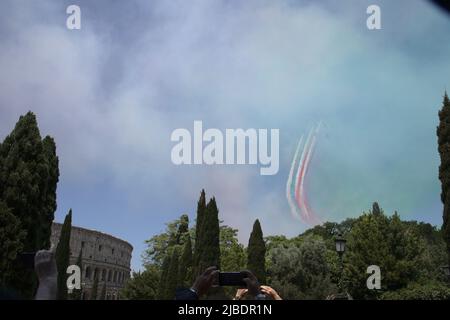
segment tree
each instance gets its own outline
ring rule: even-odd
[[[178,275],[179,269],[179,262],[180,254],[179,247],[174,247],[172,251],[172,255],[170,261],[167,278],[164,280],[166,281],[165,288],[165,299],[170,300],[171,300],[175,299],[175,295],[178,284],[179,274]]]
[[[189,234],[188,224],[189,222],[187,215],[183,215],[178,219],[166,224],[166,229],[163,233],[156,235],[145,241],[147,247],[145,251],[142,256],[143,260],[144,266],[152,265],[156,265],[159,267],[161,267],[166,256],[173,246],[178,245],[182,246],[187,238],[185,234]]]
[[[201,244],[205,242],[202,238],[204,235],[204,222],[206,214],[206,197],[204,189],[202,189],[200,197],[198,201],[197,208],[197,214],[195,234],[195,243],[193,259],[193,278],[197,277],[202,271],[200,267],[202,251],[202,246]]]
[[[374,211],[364,214],[358,218],[348,236],[347,251],[344,257],[344,280],[351,295],[357,299],[374,299],[380,296],[380,291],[367,289],[366,284],[367,277],[366,270],[369,265],[378,265],[382,271],[382,291],[389,291],[398,290],[405,287],[410,283],[418,281],[425,275],[424,271],[434,267],[429,265],[429,261],[426,256],[426,243],[410,225],[403,223],[397,213],[390,217],[385,216],[382,211]]]
[[[133,272],[132,278],[127,282],[124,288],[121,292],[121,296],[125,299],[136,300],[154,300],[158,299],[158,290],[160,278],[160,272],[158,266],[152,265],[142,272]]]
[[[247,257],[243,245],[238,242],[237,235],[238,230],[225,225],[220,225],[220,259],[221,269],[225,272],[233,272],[244,270],[246,267]],[[232,287],[224,287],[223,289],[224,293],[228,299],[230,299],[235,296],[236,288]]]
[[[2,202],[0,202],[0,287],[5,286],[5,282],[11,271],[11,265],[15,260],[18,253],[22,250],[23,244],[22,242],[25,237],[25,231],[21,229],[20,222],[18,218],[12,214],[10,209]]]
[[[98,298],[98,292],[99,276],[97,272],[95,272],[94,275],[94,279],[91,291],[91,295],[90,300],[97,300]]]
[[[441,182],[441,200],[444,206],[443,215],[443,226],[442,224],[443,235],[446,243],[448,256],[448,265],[450,265],[450,101],[446,92],[445,91],[442,107],[439,113],[440,124],[437,128],[438,145],[438,149],[440,156],[441,163],[439,167],[439,178]]]
[[[320,237],[314,236],[306,236],[298,246],[292,243],[286,247],[282,245],[272,248],[268,253],[269,264],[268,273],[270,280],[270,285],[279,292],[280,296],[284,299],[323,299],[335,289],[330,278],[330,268],[327,261],[327,248],[324,241]]]
[[[172,258],[171,254],[167,254],[164,259],[161,269],[161,274],[159,282],[158,294],[158,298],[161,299],[167,299],[168,285],[169,269],[171,265],[171,258]]]
[[[200,256],[199,267],[201,271],[204,271],[207,267],[211,266],[215,266],[220,270],[220,231],[218,213],[219,212],[217,207],[215,198],[213,197],[208,203],[206,209],[206,213],[203,224],[202,228],[202,232],[201,243],[198,244],[199,250],[201,250]]]
[[[48,249],[50,245],[51,224],[53,220],[56,206],[56,189],[59,175],[58,162],[54,141],[48,136],[42,141],[35,115],[29,111],[25,116],[21,116],[12,132],[8,135],[0,146],[0,198],[11,211],[11,213],[19,219],[23,230],[27,233],[23,243],[23,252],[35,252],[42,249]],[[18,262],[11,266],[10,275],[7,280],[8,284],[19,292],[24,299],[33,297],[37,283],[37,278],[33,271],[27,269]]]
[[[202,209],[204,202],[204,192],[203,190],[198,205],[198,213],[196,231],[196,237],[194,251],[194,272],[193,277],[195,278],[207,268],[211,266],[215,266],[220,270],[220,224],[218,215],[219,211],[214,197],[210,199],[204,210]],[[206,299],[225,298],[223,290],[220,288],[212,288],[205,297]]]
[[[54,217],[54,213],[57,208],[56,194],[57,188],[57,184],[59,180],[59,160],[56,154],[56,145],[54,139],[47,135],[42,141],[45,158],[45,166],[47,171],[45,196],[42,203],[43,207],[43,213],[41,216],[42,234],[42,238],[44,242],[43,247],[48,249],[50,246],[51,228]]]
[[[189,217],[185,214],[179,218],[178,226],[176,234],[172,234],[170,239],[169,240],[169,246],[174,245],[178,245],[182,244],[184,240],[184,236],[189,232]]]
[[[57,281],[57,300],[67,300],[68,294],[67,284],[66,284],[68,276],[66,272],[70,262],[70,243],[71,231],[72,211],[71,208],[66,216],[63,224],[61,230],[59,241],[56,249],[55,256],[58,274]]]
[[[246,265],[247,259],[243,245],[238,242],[237,236],[238,230],[225,225],[221,225],[220,228],[220,255],[221,269],[228,272],[235,271],[239,271],[245,269]]]
[[[194,269],[195,271],[193,276],[196,277],[200,274],[207,268],[210,266],[215,266],[220,269],[220,232],[217,203],[214,197],[209,201],[205,208],[204,206],[205,200],[205,194],[203,189],[198,204],[197,215],[196,236],[194,252]]]
[[[247,251],[248,258],[247,259],[247,268],[256,276],[260,283],[266,283],[265,257],[266,250],[265,243],[263,238],[263,234],[259,220],[257,219],[254,223],[252,232],[249,239]]]
[[[177,285],[180,287],[189,286],[192,279],[192,267],[193,263],[192,250],[192,245],[191,238],[188,232],[185,236],[186,238],[182,254],[180,260],[178,274],[178,281]]]
[[[450,300],[450,288],[443,283],[435,282],[432,282],[424,284],[414,283],[410,284],[405,288],[394,291],[389,291],[383,294],[382,294],[381,298],[385,300]]]

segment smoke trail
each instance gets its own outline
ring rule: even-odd
[[[286,196],[293,215],[303,220],[310,225],[314,225],[321,222],[321,219],[311,209],[307,199],[305,188],[305,178],[309,170],[309,166],[314,152],[318,133],[322,124],[320,121],[317,126],[310,129],[308,136],[302,150],[300,158],[298,156],[303,140],[303,136],[301,138],[296,150],[289,175],[286,188]],[[295,182],[293,180],[293,174],[296,165],[298,165]],[[296,202],[295,204],[292,198],[291,192],[293,191]]]
[[[319,133],[322,124],[323,123],[319,122],[316,128],[312,139],[311,146],[308,153],[307,157],[305,161],[305,168],[303,176],[300,187],[301,189],[300,194],[302,194],[303,204],[305,208],[307,217],[308,217],[308,222],[313,225],[321,222],[321,220],[312,210],[307,200],[306,192],[304,186],[304,184],[305,178],[309,170],[309,166],[314,153],[316,144],[317,136]]]
[[[308,171],[311,159],[315,146],[316,140],[316,136],[314,135],[312,139],[311,144],[309,148],[307,156],[305,160],[303,174],[301,178],[301,180],[298,192],[301,196],[300,198],[302,201],[302,207],[304,208],[305,214],[307,221],[311,223],[314,216],[310,211],[308,201],[306,196],[305,195],[305,191],[304,187],[305,177]]]
[[[300,218],[300,214],[299,210],[297,206],[293,200],[291,195],[293,183],[293,178],[294,172],[298,158],[298,153],[299,155],[300,148],[303,142],[304,136],[302,135],[298,143],[294,156],[290,170],[289,175],[286,186],[286,195],[291,211],[292,216],[295,218]]]
[[[304,175],[306,163],[306,160],[308,156],[311,145],[311,141],[313,133],[313,128],[311,128],[307,139],[300,159],[299,166],[297,172],[295,188],[294,187],[295,197],[303,220],[308,221],[308,212],[304,204],[303,194],[300,187],[302,183]]]
[[[309,167],[315,148],[317,136],[319,132],[321,125],[321,121],[314,130],[314,131],[306,159],[305,160],[303,175],[301,178],[301,182],[299,188],[299,194],[301,195],[302,205],[304,209],[307,221],[311,224],[319,220],[317,216],[311,210],[306,197],[305,192],[304,183],[306,175],[309,170]]]

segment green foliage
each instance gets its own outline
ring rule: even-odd
[[[66,272],[70,262],[70,242],[71,232],[72,210],[69,210],[69,212],[66,216],[63,224],[61,230],[59,241],[56,249],[55,256],[58,274],[57,283],[57,300],[67,300],[68,296],[67,281],[68,275]]]
[[[201,250],[201,244],[205,241],[201,238],[204,237],[204,226],[206,214],[206,195],[204,189],[202,189],[197,205],[197,213],[195,233],[195,244],[193,258],[193,278],[196,278],[202,271],[200,267],[200,262],[202,253]]]
[[[25,231],[21,229],[20,222],[18,218],[12,214],[10,209],[2,202],[0,202],[0,287],[3,287],[11,269],[12,264],[23,247],[23,241],[25,237]]]
[[[170,248],[176,245],[182,246],[187,239],[186,234],[189,234],[188,224],[189,222],[187,215],[183,215],[179,218],[172,222],[166,224],[166,229],[163,233],[156,235],[149,239],[145,241],[147,248],[142,256],[144,266],[152,265],[156,265],[161,267],[165,258],[166,254],[170,251]]]
[[[265,257],[266,250],[265,243],[263,238],[263,234],[259,220],[257,219],[254,223],[252,232],[251,232],[248,244],[247,253],[247,268],[256,276],[260,283],[266,283]]]
[[[44,242],[43,248],[50,248],[51,227],[54,217],[54,213],[57,208],[57,203],[56,198],[57,184],[59,180],[59,160],[56,154],[56,145],[54,139],[51,137],[47,136],[42,140],[43,147],[45,166],[47,170],[45,196],[42,203],[43,207],[43,213],[41,217],[42,233],[42,238]]]
[[[133,272],[132,278],[127,282],[125,286],[122,290],[120,295],[125,299],[132,300],[155,300],[159,298],[158,294],[158,290],[160,279],[160,271],[158,267],[154,265],[152,265],[142,272]]]
[[[442,283],[436,282],[426,284],[422,284],[414,283],[409,285],[405,288],[399,290],[388,292],[382,294],[381,298],[385,300],[450,300],[450,288]]]
[[[221,225],[220,228],[220,251],[221,271],[228,272],[234,272],[244,270],[246,267],[247,258],[245,250],[243,245],[238,242],[237,235],[238,230],[225,225]],[[233,298],[237,288],[231,287],[224,287],[223,290],[224,297],[229,298]]]
[[[178,284],[179,274],[178,276],[179,269],[180,251],[180,247],[177,246],[173,248],[169,266],[168,271],[168,275],[166,279],[165,280],[165,291],[164,298],[168,300],[174,300],[175,298],[175,294],[177,287],[178,289]]]
[[[300,237],[310,235],[319,236],[326,241],[329,248],[334,250],[334,240],[337,235],[340,234],[345,237],[351,230],[356,219],[348,218],[340,223],[332,222],[326,222],[321,225],[314,226],[314,227],[305,231]]]
[[[178,224],[177,222],[177,231],[176,233],[171,235],[173,237],[169,239],[169,246],[182,244],[186,239],[185,236],[189,231],[189,220],[188,216],[185,214],[180,217]]]
[[[185,237],[182,255],[181,254],[179,265],[178,274],[178,278],[177,287],[186,287],[191,285],[192,277],[192,268],[193,264],[192,249],[192,243],[188,229],[185,233]]]
[[[450,100],[448,97],[447,92],[445,92],[442,107],[439,113],[440,124],[437,128],[438,146],[438,150],[440,155],[441,163],[439,167],[439,178],[441,182],[441,200],[444,205],[442,231],[443,229],[443,236],[446,243],[448,255],[447,259],[447,264],[450,265]]]
[[[331,292],[336,290],[330,278],[330,268],[327,259],[327,249],[325,243],[320,237],[306,236],[298,246],[292,243],[287,246],[281,245],[272,248],[268,253],[269,266],[268,267],[269,283],[280,295],[284,299],[323,299]]]
[[[238,271],[245,269],[246,265],[246,255],[245,250],[243,245],[238,242],[237,235],[238,230],[225,225],[221,225],[220,228],[220,252],[221,270],[229,272]]]
[[[334,241],[336,235],[341,232],[347,240],[347,247],[344,258],[343,286],[356,299],[397,298],[411,296],[416,292],[425,295],[444,296],[445,292],[436,294],[437,288],[442,288],[443,275],[439,268],[446,260],[445,243],[442,236],[442,231],[426,223],[420,223],[413,221],[402,221],[397,213],[390,217],[386,216],[378,204],[374,203],[371,211],[364,213],[358,218],[345,220],[340,223],[328,222],[310,229],[297,237],[273,236],[266,237],[265,242],[266,253],[255,255],[255,248],[262,249],[263,240],[261,227],[256,221],[247,250],[237,240],[237,230],[224,225],[219,227],[218,210],[214,198],[204,207],[204,190],[199,199],[198,212],[202,212],[200,226],[189,229],[188,219],[184,216],[169,224],[165,233],[155,236],[147,242],[151,247],[151,263],[146,265],[147,270],[152,267],[153,272],[147,276],[136,276],[135,287],[126,294],[127,298],[154,297],[161,299],[173,299],[175,288],[179,286],[189,287],[192,283],[188,274],[189,254],[194,246],[193,260],[198,259],[203,269],[219,260],[222,271],[236,271],[244,269],[247,263],[247,257],[263,257],[266,267],[266,283],[279,292],[283,299],[323,299],[338,292],[337,284],[341,276],[340,265]],[[367,267],[373,264],[380,266],[382,274],[382,290],[368,290],[366,286],[367,274]],[[235,287],[222,290],[212,289],[206,298],[230,298],[234,293]],[[219,230],[219,254],[207,255],[214,251],[211,247],[212,243],[217,241],[217,230]],[[255,265],[261,266],[264,262]]]
[[[180,218],[167,224],[166,232],[154,236],[146,242],[148,246],[143,255],[144,265],[147,270],[158,270],[158,288],[155,288],[153,295],[161,299],[173,299],[175,292],[175,288],[191,284],[192,278],[192,250],[191,231],[189,228],[189,219],[187,215],[182,215]],[[176,261],[172,261],[176,252]],[[136,279],[139,281],[143,279],[141,276]],[[130,292],[129,296],[133,295]]]
[[[158,299],[168,299],[167,295],[168,289],[168,280],[171,276],[169,272],[170,272],[171,260],[172,257],[171,254],[167,254],[164,259],[161,269],[161,275],[159,283],[158,294]]]
[[[21,116],[12,132],[8,135],[0,146],[0,199],[20,221],[22,229],[26,232],[26,236],[22,243],[24,252],[35,252],[42,249],[48,249],[50,245],[51,224],[53,220],[56,207],[56,190],[59,174],[55,143],[51,137],[41,138],[35,115],[29,111],[25,116]],[[34,272],[26,269],[18,263],[12,265],[8,273],[7,285],[14,288],[25,298],[33,297],[37,282]]]
[[[348,236],[347,252],[344,257],[345,265],[344,276],[351,295],[358,299],[373,299],[378,297],[380,293],[376,290],[369,290],[366,286],[367,275],[366,270],[369,265],[378,265],[382,272],[382,291],[393,291],[406,287],[409,283],[417,281],[425,276],[424,270],[433,268],[426,254],[426,242],[412,226],[401,221],[397,213],[390,217],[385,216],[383,212],[374,205],[374,210],[359,217]]]
[[[215,199],[213,197],[208,203],[205,210],[197,219],[198,224],[196,228],[196,240],[195,244],[194,265],[196,272],[195,276],[199,274],[210,266],[216,266],[220,269],[220,231],[218,214],[218,210]],[[202,191],[202,195],[199,202],[199,209],[204,195]]]

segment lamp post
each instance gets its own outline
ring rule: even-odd
[[[336,252],[338,253],[340,266],[340,270],[338,286],[340,292],[342,292],[342,284],[343,264],[343,255],[345,251],[346,245],[346,241],[343,237],[341,233],[339,233],[337,237],[335,239]]]
[[[446,277],[446,280],[449,284],[450,282],[450,267],[449,265],[445,265],[440,267]]]

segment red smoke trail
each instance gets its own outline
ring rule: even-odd
[[[316,128],[312,128],[309,133],[303,149],[299,163],[294,191],[295,197],[302,219],[308,224],[313,225],[320,223],[320,218],[314,213],[309,204],[307,198],[304,185],[306,176],[309,170],[309,167],[315,148],[317,134],[319,131],[321,124],[320,122]],[[297,214],[298,212],[296,209],[295,211]],[[295,158],[293,164],[293,166],[295,162]],[[289,178],[288,181],[289,184]]]

